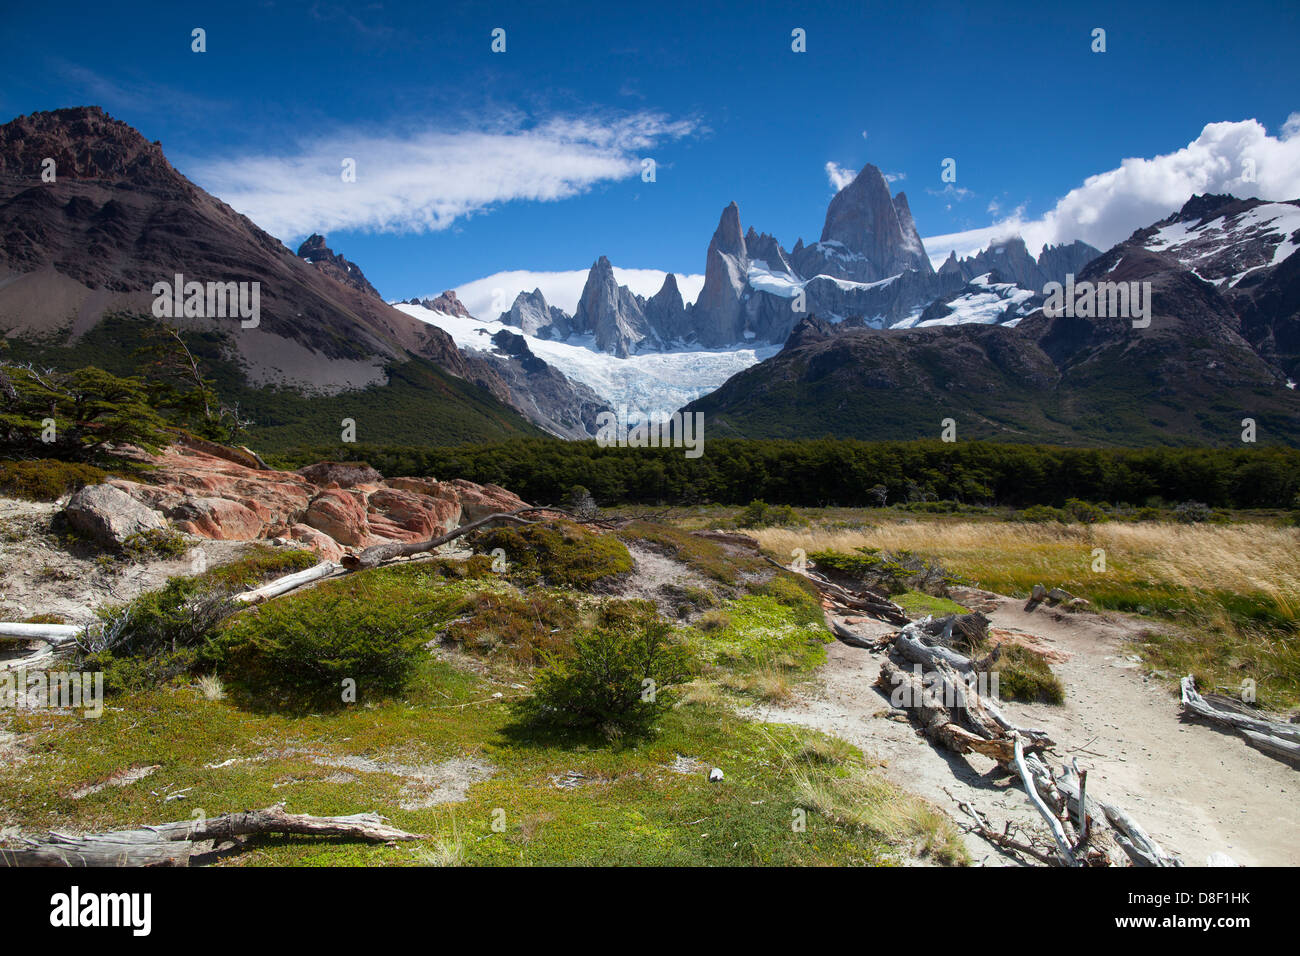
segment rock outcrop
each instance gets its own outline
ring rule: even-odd
[[[324,237],[318,234],[313,234],[301,244],[297,252],[298,257],[313,265],[325,274],[365,294],[380,298],[379,294],[369,282],[358,265],[331,250],[327,245]]]
[[[644,343],[653,347],[659,344],[656,336],[647,322],[644,310],[645,300],[617,283],[610,260],[602,255],[591,268],[574,316],[574,332],[594,335],[596,349],[625,358]]]
[[[156,458],[150,484],[118,479],[78,491],[64,510],[69,527],[109,547],[117,547],[132,534],[168,526],[200,538],[219,540],[289,539],[315,551],[324,559],[336,560],[349,548],[362,548],[390,541],[424,541],[484,515],[525,507],[525,502],[504,488],[457,479],[449,482],[407,477],[386,479],[365,463],[322,462],[293,472],[256,469],[190,448],[173,446]]]

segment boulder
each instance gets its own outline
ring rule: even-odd
[[[296,474],[301,476],[314,485],[325,487],[335,483],[341,488],[351,488],[361,484],[377,485],[383,482],[383,476],[375,469],[365,462],[336,462],[326,461],[313,464],[297,470]]]
[[[163,517],[119,488],[108,484],[101,484],[81,488],[72,496],[63,512],[69,528],[104,546],[116,549],[131,535],[166,528],[167,524]]]
[[[320,492],[309,504],[302,523],[323,532],[341,544],[352,546],[364,546],[370,543],[367,517],[363,496],[340,488],[329,488]]]
[[[458,526],[461,510],[460,505],[443,498],[436,498],[401,489],[380,488],[367,496],[367,515],[370,533],[375,536],[396,540],[425,540],[446,533]]]
[[[246,503],[218,497],[196,497],[187,499],[169,512],[177,529],[202,537],[214,540],[249,540],[263,537],[269,529],[267,522],[253,502]]]
[[[507,512],[527,507],[527,503],[512,492],[494,484],[479,485],[463,479],[456,479],[448,483],[458,496],[463,513],[461,519],[463,523],[468,523],[494,513]]]
[[[337,561],[344,555],[346,549],[331,537],[316,529],[304,524],[293,524],[288,530],[289,538],[305,546],[316,553],[322,560]]]

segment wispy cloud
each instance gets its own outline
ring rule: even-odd
[[[1061,198],[1050,212],[1036,219],[1025,219],[1023,206],[990,226],[923,239],[934,262],[941,262],[951,249],[964,256],[984,248],[991,241],[1019,234],[1034,253],[1044,244],[1056,244],[1081,239],[1103,250],[1128,237],[1132,232],[1177,211],[1193,194],[1222,193],[1273,200],[1300,198],[1300,113],[1291,113],[1277,136],[1271,136],[1258,120],[1210,123],[1185,147],[1157,157],[1124,159],[1118,168],[1091,177]]]
[[[840,166],[832,161],[827,161],[824,168],[831,186],[837,192],[852,182],[856,175],[856,171]]]
[[[657,112],[644,111],[614,115],[555,116],[534,122],[513,114],[490,125],[452,131],[433,130],[404,134],[345,131],[292,144],[288,150],[190,162],[185,169],[193,179],[282,240],[318,231],[351,229],[390,232],[422,232],[446,229],[459,220],[510,201],[557,201],[578,195],[601,183],[640,175],[642,157],[657,146],[703,131],[696,119],[673,120]],[[342,175],[344,160],[355,161],[355,182],[345,182]]]

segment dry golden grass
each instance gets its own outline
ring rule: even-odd
[[[1012,596],[1026,596],[1034,585],[1057,586],[1089,599],[1097,608],[1135,612],[1156,617],[1149,637],[1137,648],[1152,667],[1173,678],[1192,672],[1202,686],[1235,687],[1244,678],[1256,679],[1261,705],[1289,709],[1300,701],[1300,529],[1261,524],[1189,525],[1157,522],[1062,525],[915,519],[888,521],[864,530],[766,529],[750,532],[769,553],[788,560],[793,549],[851,551],[858,547],[915,551],[981,587]],[[1105,551],[1105,572],[1094,572],[1095,548]]]
[[[1300,594],[1300,530],[1264,525],[1193,525],[1111,522],[1094,525],[1048,525],[984,522],[914,522],[888,522],[864,531],[829,531],[817,529],[766,529],[750,532],[766,550],[787,558],[793,549],[850,551],[861,546],[893,550],[910,550],[935,558],[946,567],[992,590],[1025,593],[1036,583],[1087,588],[1106,578],[1119,582],[1145,582],[1165,588],[1264,594],[1294,613]],[[1094,548],[1104,549],[1107,569],[1103,576],[1092,571]]]

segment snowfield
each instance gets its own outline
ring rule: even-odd
[[[642,412],[670,414],[686,404],[718,388],[730,377],[781,351],[781,345],[745,346],[716,350],[684,350],[635,354],[625,359],[595,350],[594,336],[578,336],[559,342],[523,335],[533,353],[572,380],[586,385],[617,410],[621,404]],[[445,330],[459,347],[492,352],[491,336],[504,329],[520,336],[521,330],[498,321],[459,317],[403,303],[393,303],[394,307],[416,319]]]

